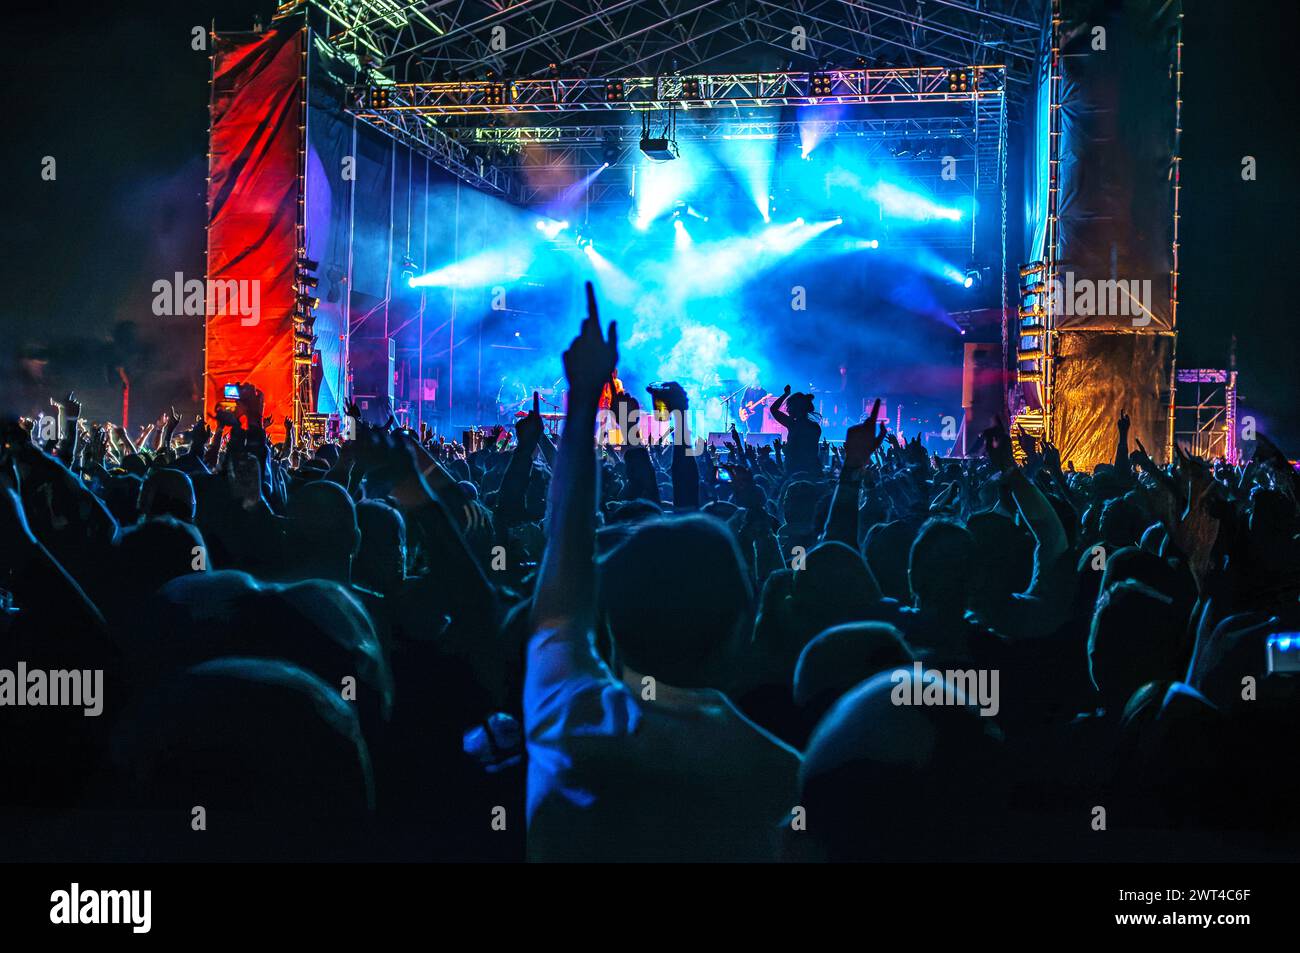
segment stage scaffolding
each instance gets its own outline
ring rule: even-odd
[[[429,82],[479,78],[488,67],[497,75],[527,80],[546,77],[556,70],[567,75],[709,73],[795,59],[817,65],[942,66],[1004,62],[1010,66],[1014,97],[1020,96],[1038,59],[1047,0],[767,0],[512,0],[508,3],[457,0],[283,0],[277,16],[310,7],[317,15],[313,26],[340,51],[370,61],[399,81]]]
[[[1017,352],[1012,433],[1058,442],[1059,361],[1079,359],[1068,350],[1084,351],[1079,335],[1094,336],[1092,344],[1117,343],[1121,335],[1150,336],[1151,347],[1168,347],[1167,403],[1163,406],[1162,446],[1151,446],[1152,454],[1162,461],[1172,460],[1175,437],[1176,385],[1184,381],[1176,370],[1182,110],[1182,12],[1177,13],[1178,27],[1169,71],[1175,95],[1170,109],[1173,133],[1168,181],[1172,202],[1168,313],[1168,327],[1149,320],[1149,327],[1061,326],[1062,317],[1051,290],[1067,283],[1065,276],[1079,252],[1067,249],[1061,232],[1063,153],[1062,113],[1065,108],[1062,44],[1077,37],[1066,37],[1062,28],[1066,0],[1052,0],[1049,53],[1047,63],[1048,126],[1048,177],[1045,234],[1040,260],[1022,266],[1020,277]],[[1221,373],[1196,371],[1191,374]]]
[[[948,106],[943,115],[883,117],[843,116],[812,121],[822,138],[854,138],[866,155],[929,161],[933,178],[939,157],[950,154],[957,158],[958,183],[968,186],[981,208],[996,208],[1001,203],[999,167],[1007,145],[1006,67],[973,65],[960,68],[871,69],[591,78],[415,84],[381,83],[353,88],[349,110],[356,118],[408,144],[465,181],[522,205],[536,204],[567,188],[569,182],[545,184],[519,174],[522,167],[540,164],[581,174],[603,165],[612,142],[620,159],[636,152],[638,116],[675,114],[679,142],[735,138],[798,139],[801,123],[779,116],[781,108],[876,106],[902,113],[907,105]],[[593,182],[592,205],[615,197],[618,187]],[[896,156],[900,142],[921,153]],[[752,115],[753,110],[770,110],[777,115]]]
[[[1232,464],[1240,462],[1237,438],[1237,371],[1220,369],[1183,369],[1176,372],[1177,385],[1174,412],[1174,441],[1186,451],[1207,459],[1221,458]]]
[[[656,128],[672,114],[681,144],[725,138],[759,138],[797,144],[804,123],[815,123],[819,139],[849,143],[856,154],[901,164],[920,181],[939,178],[940,159],[956,158],[956,178],[943,174],[944,186],[975,200],[967,234],[947,240],[964,246],[970,260],[999,273],[1006,292],[1008,125],[1023,103],[1042,42],[1047,0],[986,0],[917,5],[911,0],[755,0],[740,7],[715,0],[518,0],[507,5],[462,2],[410,3],[399,0],[287,0],[277,8],[276,20],[304,16],[314,42],[348,66],[335,74],[348,88],[342,104],[355,126],[373,127],[477,191],[525,207],[541,207],[608,160],[612,141],[618,173],[592,177],[582,201],[588,206],[628,200],[629,158],[639,159],[640,120],[648,116]],[[792,46],[791,36],[807,32],[807,47]],[[688,161],[709,163],[703,149],[692,152]],[[505,28],[507,43],[495,46],[497,28]]]

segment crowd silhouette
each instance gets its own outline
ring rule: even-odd
[[[103,670],[104,714],[7,700],[0,712],[0,824],[11,859],[302,859],[716,861],[1268,858],[1295,844],[1299,787],[1291,752],[1298,685],[1272,637],[1300,629],[1300,480],[1286,457],[1261,434],[1250,462],[1205,461],[1182,451],[1162,466],[1116,420],[1114,462],[1079,473],[1053,447],[990,424],[979,459],[945,460],[889,431],[875,409],[834,448],[823,442],[811,401],[786,389],[771,410],[788,437],[759,448],[740,439],[716,452],[680,426],[665,446],[625,434],[616,447],[592,439],[618,356],[616,324],[603,326],[589,285],[588,313],[563,360],[569,395],[563,435],[552,441],[535,406],[507,443],[473,451],[423,432],[358,423],[355,440],[313,443],[292,432],[273,444],[258,390],[241,385],[239,412],[183,429],[174,409],[134,440],[119,427],[92,422],[72,394],[52,403],[51,425],[10,418],[0,452],[0,587],[4,597],[2,670]],[[928,701],[929,672],[970,674]],[[686,421],[687,393],[671,384],[668,403]]]

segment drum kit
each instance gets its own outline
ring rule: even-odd
[[[546,433],[554,438],[558,435],[565,413],[565,401],[567,393],[559,387],[560,380],[547,387],[530,388],[521,386],[513,390],[522,396],[503,399],[503,393],[499,393],[497,405],[498,423],[510,425],[527,416],[531,408],[533,393],[538,394],[540,413]]]

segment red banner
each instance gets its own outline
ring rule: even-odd
[[[292,337],[297,247],[297,209],[301,188],[303,29],[299,26],[253,34],[218,35],[215,39],[209,159],[207,313],[205,343],[205,410],[212,412],[225,384],[249,381],[266,394],[265,412],[272,416],[277,434],[282,433],[282,419],[292,415],[293,392]]]

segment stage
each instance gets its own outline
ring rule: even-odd
[[[1163,459],[1173,441],[1177,175],[1175,55],[1178,19],[1169,7],[1145,26],[1141,44],[1115,53],[1154,84],[1146,101],[1120,103],[1088,74],[1083,48],[1060,50],[1061,22],[1029,18],[1018,31],[1024,54],[999,61],[986,50],[964,62],[900,67],[859,58],[772,70],[643,72],[611,61],[607,72],[571,71],[520,50],[515,66],[439,77],[437,64],[456,44],[431,37],[399,71],[357,51],[361,37],[310,5],[288,3],[266,30],[214,36],[208,280],[261,280],[266,321],[248,329],[235,313],[208,315],[205,377],[209,409],[230,380],[251,380],[266,392],[273,417],[323,432],[350,401],[369,419],[425,427],[450,438],[515,421],[536,392],[552,424],[564,414],[559,357],[588,280],[621,328],[619,376],[641,402],[654,382],[677,381],[690,395],[693,433],[746,429],[741,405],[790,388],[812,395],[825,435],[838,438],[880,398],[892,429],[943,455],[965,455],[978,432],[1000,417],[1018,433],[1054,441],[1078,466],[1103,461],[1110,419],[1126,407],[1144,443]],[[1103,284],[1112,260],[1147,292],[1141,314],[1103,306],[1081,314],[1058,289]],[[1086,168],[1100,167],[1167,229],[1129,235]],[[1139,144],[1099,138],[1096,117],[1116,108],[1169,128]],[[1064,12],[1079,22],[1097,12],[1081,4]],[[410,36],[385,34],[398,55]],[[781,432],[769,418],[759,432]]]

